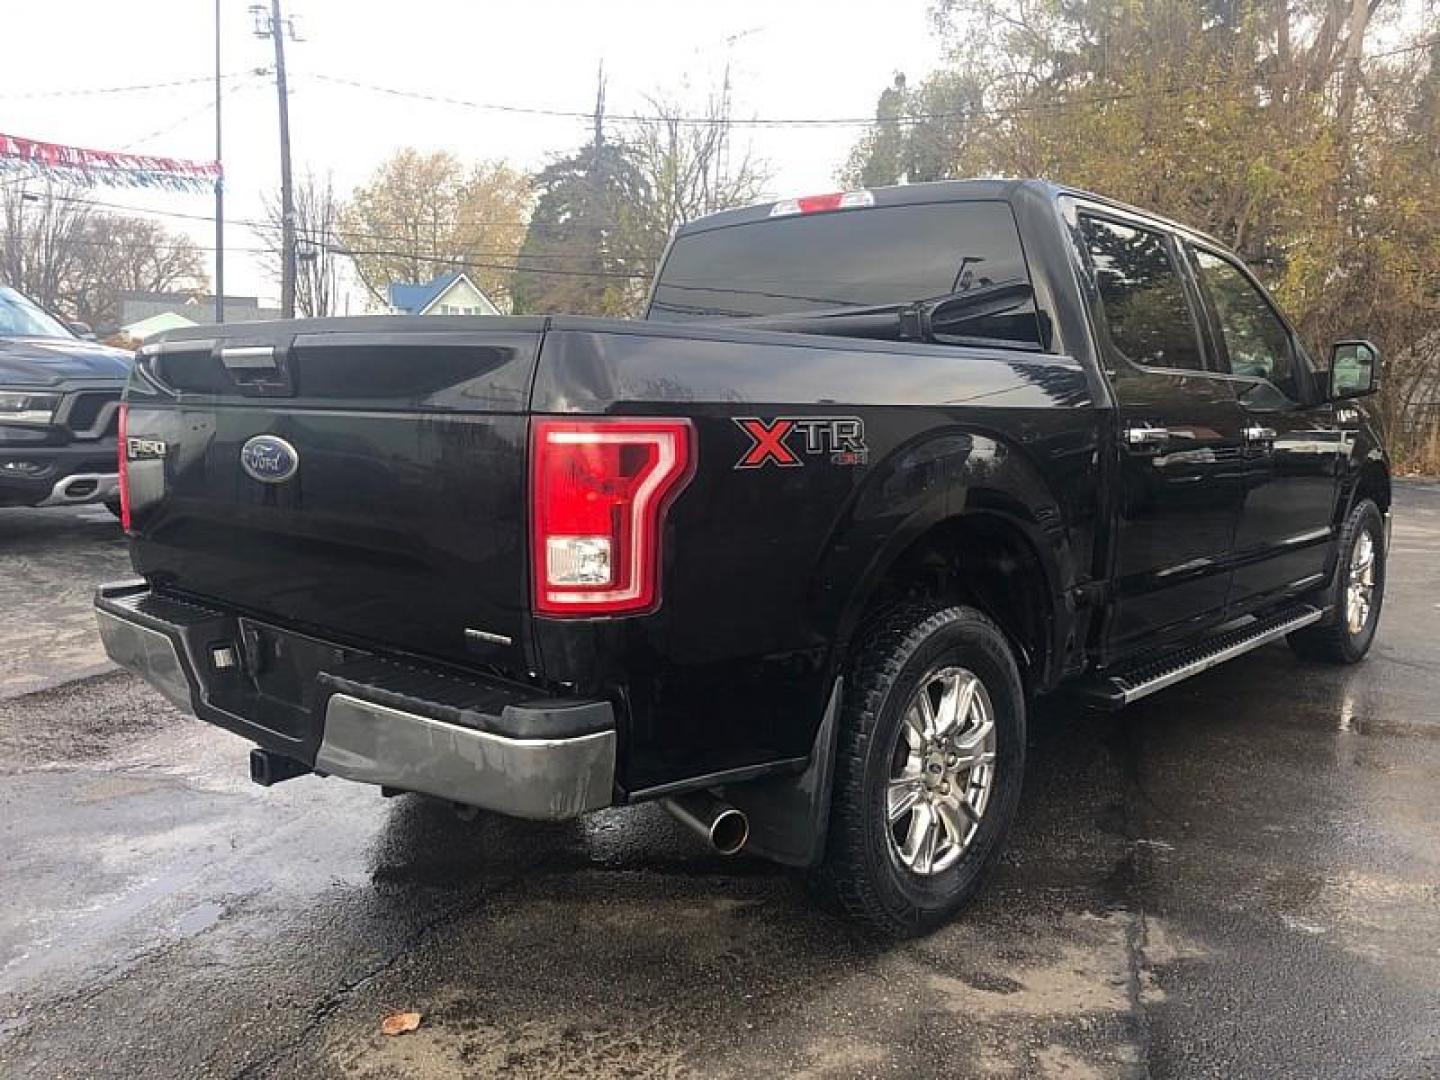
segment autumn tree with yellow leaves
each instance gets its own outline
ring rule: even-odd
[[[1156,210],[1215,235],[1251,262],[1299,325],[1314,355],[1324,357],[1335,338],[1362,334],[1376,340],[1386,357],[1386,385],[1377,405],[1393,451],[1403,465],[1440,471],[1440,177],[1440,30],[1429,0],[942,0],[934,14],[948,51],[946,65],[911,86],[902,76],[881,93],[875,126],[855,145],[841,179],[868,185],[980,175],[1039,176],[1082,187]]]
[[[340,215],[339,234],[360,278],[378,301],[384,303],[386,286],[395,282],[424,282],[450,270],[463,270],[479,290],[503,309],[508,305],[512,271],[525,236],[530,206],[530,179],[522,172],[500,161],[466,165],[449,152],[427,153],[408,147],[393,154],[353,194]]]

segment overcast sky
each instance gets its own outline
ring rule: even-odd
[[[350,0],[287,0],[303,40],[287,46],[295,173],[333,171],[338,189],[346,194],[393,150],[402,146],[450,150],[463,159],[502,158],[530,170],[588,137],[583,120],[515,115],[398,98],[317,81],[320,74],[478,102],[585,111],[593,105],[597,64],[603,59],[608,80],[607,109],[613,113],[643,112],[646,92],[689,90],[700,99],[730,61],[736,117],[868,117],[878,94],[898,69],[915,79],[937,62],[939,51],[927,21],[927,0],[856,4],[821,0],[736,0],[702,5],[659,0],[468,2],[464,0],[417,0],[383,4]],[[209,160],[214,148],[213,84],[206,82],[151,92],[76,96],[24,96],[213,75],[214,24],[211,0],[52,0],[5,4],[6,59],[0,67],[0,132],[54,142]],[[228,219],[259,218],[261,194],[278,186],[276,94],[269,75],[229,80],[223,102]],[[832,190],[835,174],[859,128],[740,129],[735,138],[771,165],[775,195]],[[223,70],[230,74],[273,65],[270,42],[252,37],[248,0],[222,0]],[[227,292],[274,297],[279,291],[247,249],[259,244],[247,227],[232,223],[227,230]],[[214,212],[207,195],[162,195],[96,188],[95,199],[204,216]],[[159,218],[212,247],[213,225]]]

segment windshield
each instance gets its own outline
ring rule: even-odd
[[[1015,222],[1008,204],[996,201],[969,201],[882,207],[772,219],[694,233],[677,238],[661,273],[648,318],[675,321],[806,313],[848,307],[902,304],[1005,282],[1029,282]]]
[[[59,321],[19,293],[8,287],[0,286],[0,336],[26,336],[53,337],[73,339],[74,335]]]

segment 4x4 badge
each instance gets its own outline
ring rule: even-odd
[[[806,463],[801,455],[828,454],[832,465],[864,465],[868,459],[868,450],[864,441],[864,424],[862,418],[851,416],[780,416],[768,420],[757,417],[738,417],[733,420],[752,441],[735,466],[736,469],[757,469],[772,463],[780,467],[800,467]]]

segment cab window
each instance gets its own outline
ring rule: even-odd
[[[1229,260],[1203,249],[1195,249],[1195,260],[1197,275],[1206,298],[1214,313],[1220,332],[1221,367],[1235,374],[1267,380],[1294,402],[1301,399],[1297,359],[1290,334],[1262,293],[1238,267]]]
[[[1171,246],[1163,233],[1102,218],[1081,215],[1080,224],[1100,300],[1103,326],[1111,349],[1133,363],[1148,367],[1199,370],[1204,366],[1193,315]]]
[[[828,312],[954,296],[943,334],[1043,348],[1045,337],[1029,290],[1030,277],[1012,208],[1000,201],[970,201],[909,204],[775,217],[683,233],[676,238],[660,274],[647,316],[650,321],[705,321]],[[1018,297],[1013,305],[982,303],[968,309],[962,300],[1013,287]]]

